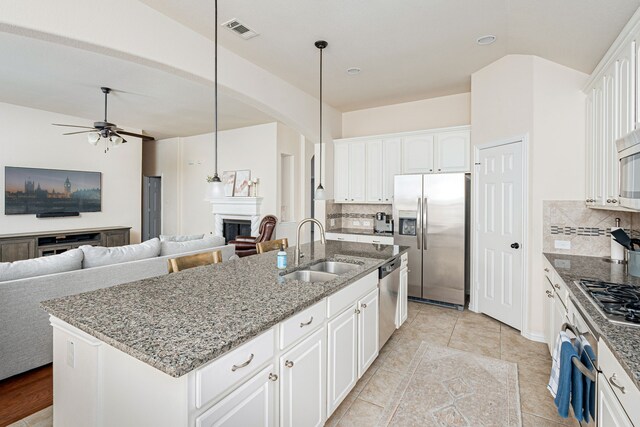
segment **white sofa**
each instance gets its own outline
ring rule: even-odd
[[[139,260],[38,276],[0,282],[0,380],[52,362],[52,332],[47,313],[39,306],[41,301],[86,292],[143,279],[168,274],[168,259],[175,257],[174,253]],[[235,257],[235,248],[233,244],[182,252],[179,256],[216,250],[222,250],[223,262]]]

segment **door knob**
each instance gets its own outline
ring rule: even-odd
[[[520,246],[519,243],[515,242],[517,243],[512,243],[510,246],[512,247],[510,248],[519,249]]]

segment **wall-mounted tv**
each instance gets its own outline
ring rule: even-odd
[[[47,169],[16,167],[5,167],[5,215],[52,213],[87,212],[101,212],[101,172],[91,172]]]

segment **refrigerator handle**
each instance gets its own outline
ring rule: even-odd
[[[427,243],[427,239],[428,217],[428,200],[425,196],[422,207],[423,211],[422,227],[423,245],[424,250],[428,250]]]
[[[419,250],[421,250],[422,230],[421,224],[422,218],[422,206],[421,204],[422,200],[419,196],[417,199],[416,226],[417,248]]]

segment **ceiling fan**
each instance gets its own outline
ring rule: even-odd
[[[145,139],[155,139],[148,135],[139,134],[126,131],[120,128],[115,124],[108,122],[107,117],[108,94],[112,91],[107,87],[100,87],[101,90],[104,95],[104,121],[94,122],[93,127],[54,123],[53,126],[71,127],[85,129],[80,131],[64,133],[63,135],[70,135],[88,133],[88,142],[92,145],[96,146],[102,138],[105,142],[105,154],[112,147],[116,147],[127,142],[122,135],[135,137]]]

